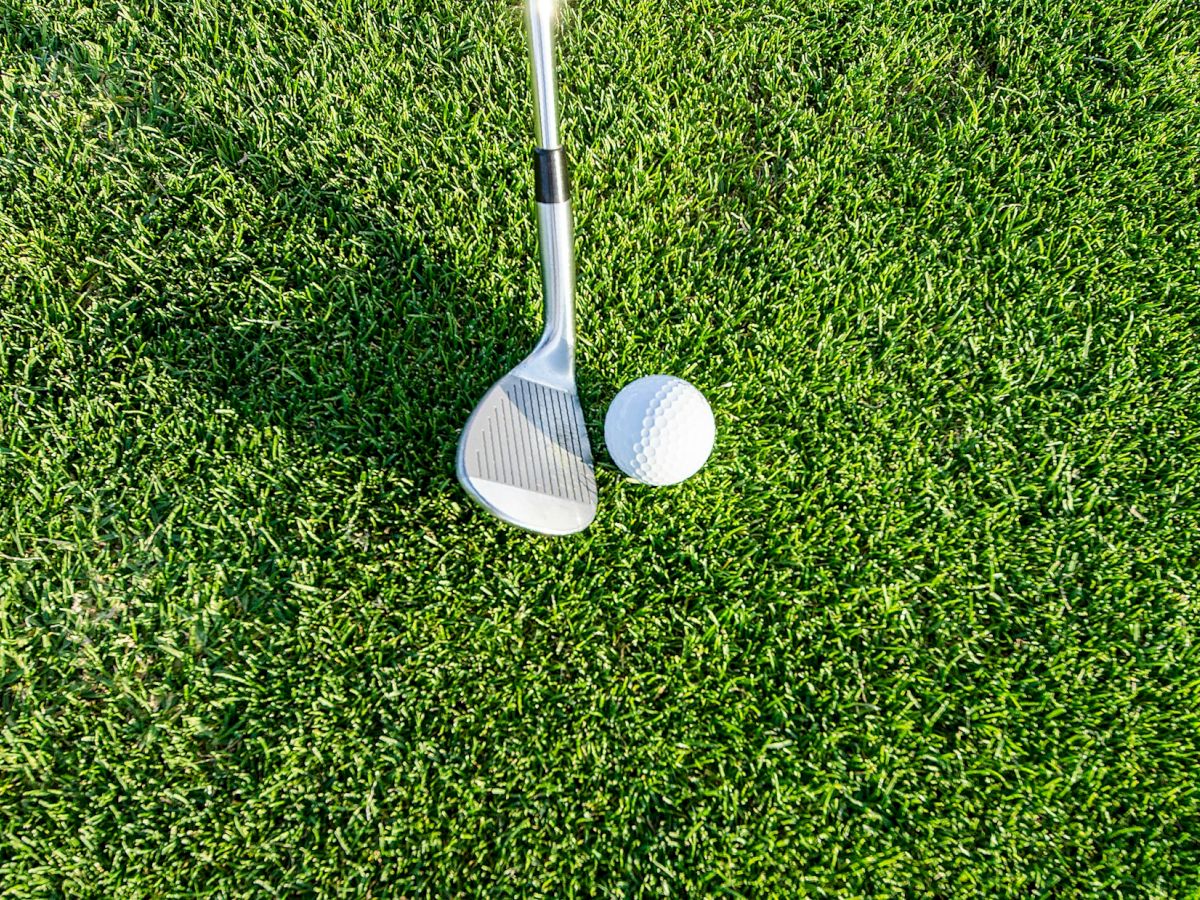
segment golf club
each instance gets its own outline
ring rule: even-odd
[[[553,35],[557,20],[559,0],[526,0],[526,15],[531,51],[536,118],[535,185],[545,316],[544,333],[533,352],[489,390],[471,415],[459,440],[457,475],[466,492],[498,518],[533,532],[550,535],[572,534],[586,529],[596,517],[597,499],[593,459],[575,379],[575,351],[573,226],[566,158],[558,137],[558,105]]]

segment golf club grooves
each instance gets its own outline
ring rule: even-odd
[[[568,402],[568,409],[574,427],[569,429],[573,442],[572,453],[578,464],[576,471],[576,482],[581,488],[581,502],[590,503],[595,503],[597,499],[597,491],[595,481],[589,463],[584,460],[584,448],[580,436],[586,434],[586,426],[583,420],[581,407],[578,403]]]
[[[521,429],[522,436],[527,441],[524,449],[526,456],[532,462],[529,471],[532,488],[540,493],[549,493],[545,486],[544,448],[541,442],[537,440],[532,428],[527,426]],[[518,407],[528,424],[538,420],[531,415],[532,407],[530,392],[530,386],[528,382],[520,381],[517,387],[517,393],[520,400]]]
[[[552,447],[547,435],[539,431],[539,455],[545,470],[545,487],[548,494],[569,499],[573,499],[559,482],[564,480],[559,477],[563,465],[556,466],[550,456]],[[552,412],[548,412],[544,388],[539,385],[534,385],[527,383],[527,390],[531,390],[535,393],[537,406],[536,421],[544,422],[553,432],[554,428]]]
[[[511,410],[508,405],[502,405],[496,413],[502,420],[504,429],[499,453],[504,457],[504,477],[506,482],[510,483],[514,480],[515,470],[513,455],[505,450],[504,443],[512,446],[518,433],[512,419]]]
[[[539,465],[543,471],[543,485],[546,493],[556,496],[564,496],[556,483],[554,468],[547,454],[546,441],[540,440],[538,450]],[[532,408],[536,403],[536,421],[547,422],[546,407],[540,386],[526,382],[527,398]],[[532,397],[527,397],[530,392],[534,393]]]
[[[553,426],[557,434],[567,437],[568,433],[563,426],[561,415],[561,404],[551,404],[550,414],[553,420]],[[561,471],[557,473],[559,477],[563,482],[562,488],[570,495],[572,499],[577,499],[573,490],[575,486],[573,480],[568,478],[566,472]]]
[[[571,394],[525,379],[517,378],[505,383],[485,412],[479,435],[472,443],[467,474],[582,505],[595,500],[595,488],[585,456],[585,448],[579,411]]]

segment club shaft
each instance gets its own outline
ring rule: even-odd
[[[560,145],[556,67],[554,50],[558,0],[526,0],[527,21],[530,43],[532,80],[535,99],[535,127],[537,143],[537,205],[540,255],[545,311],[545,328],[541,344],[560,343],[572,358],[568,364],[572,372],[575,341],[575,267],[573,244],[573,219],[570,201],[566,157]]]
[[[526,0],[527,23],[530,43],[533,88],[535,96],[535,130],[538,148],[553,150],[560,147],[559,136],[558,99],[555,54],[555,34],[558,0]]]
[[[575,271],[573,252],[573,224],[570,201],[553,204],[537,203],[545,317],[545,328],[542,343],[552,343],[562,338],[573,351],[575,340],[574,303]]]

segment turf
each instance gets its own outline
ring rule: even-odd
[[[452,474],[457,433],[485,388],[533,346],[540,311],[532,214],[531,118],[523,37],[512,2],[3,0],[0,24],[0,897],[1188,897],[1200,892],[1200,10],[1191,0],[716,0],[576,2],[563,32],[564,138],[573,161],[579,256],[581,389],[597,444],[605,405],[629,379],[662,371],[690,378],[712,398],[721,432],[712,465],[686,486],[656,492],[625,481],[600,452],[601,516],[584,537],[551,541],[501,527],[467,502]]]

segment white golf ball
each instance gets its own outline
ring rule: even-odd
[[[609,454],[620,469],[632,478],[652,486],[673,485],[690,478],[704,466],[712,452],[716,435],[715,420],[709,404],[701,392],[688,382],[671,376],[650,376],[635,381],[622,390],[609,407],[605,422],[605,438]]]

